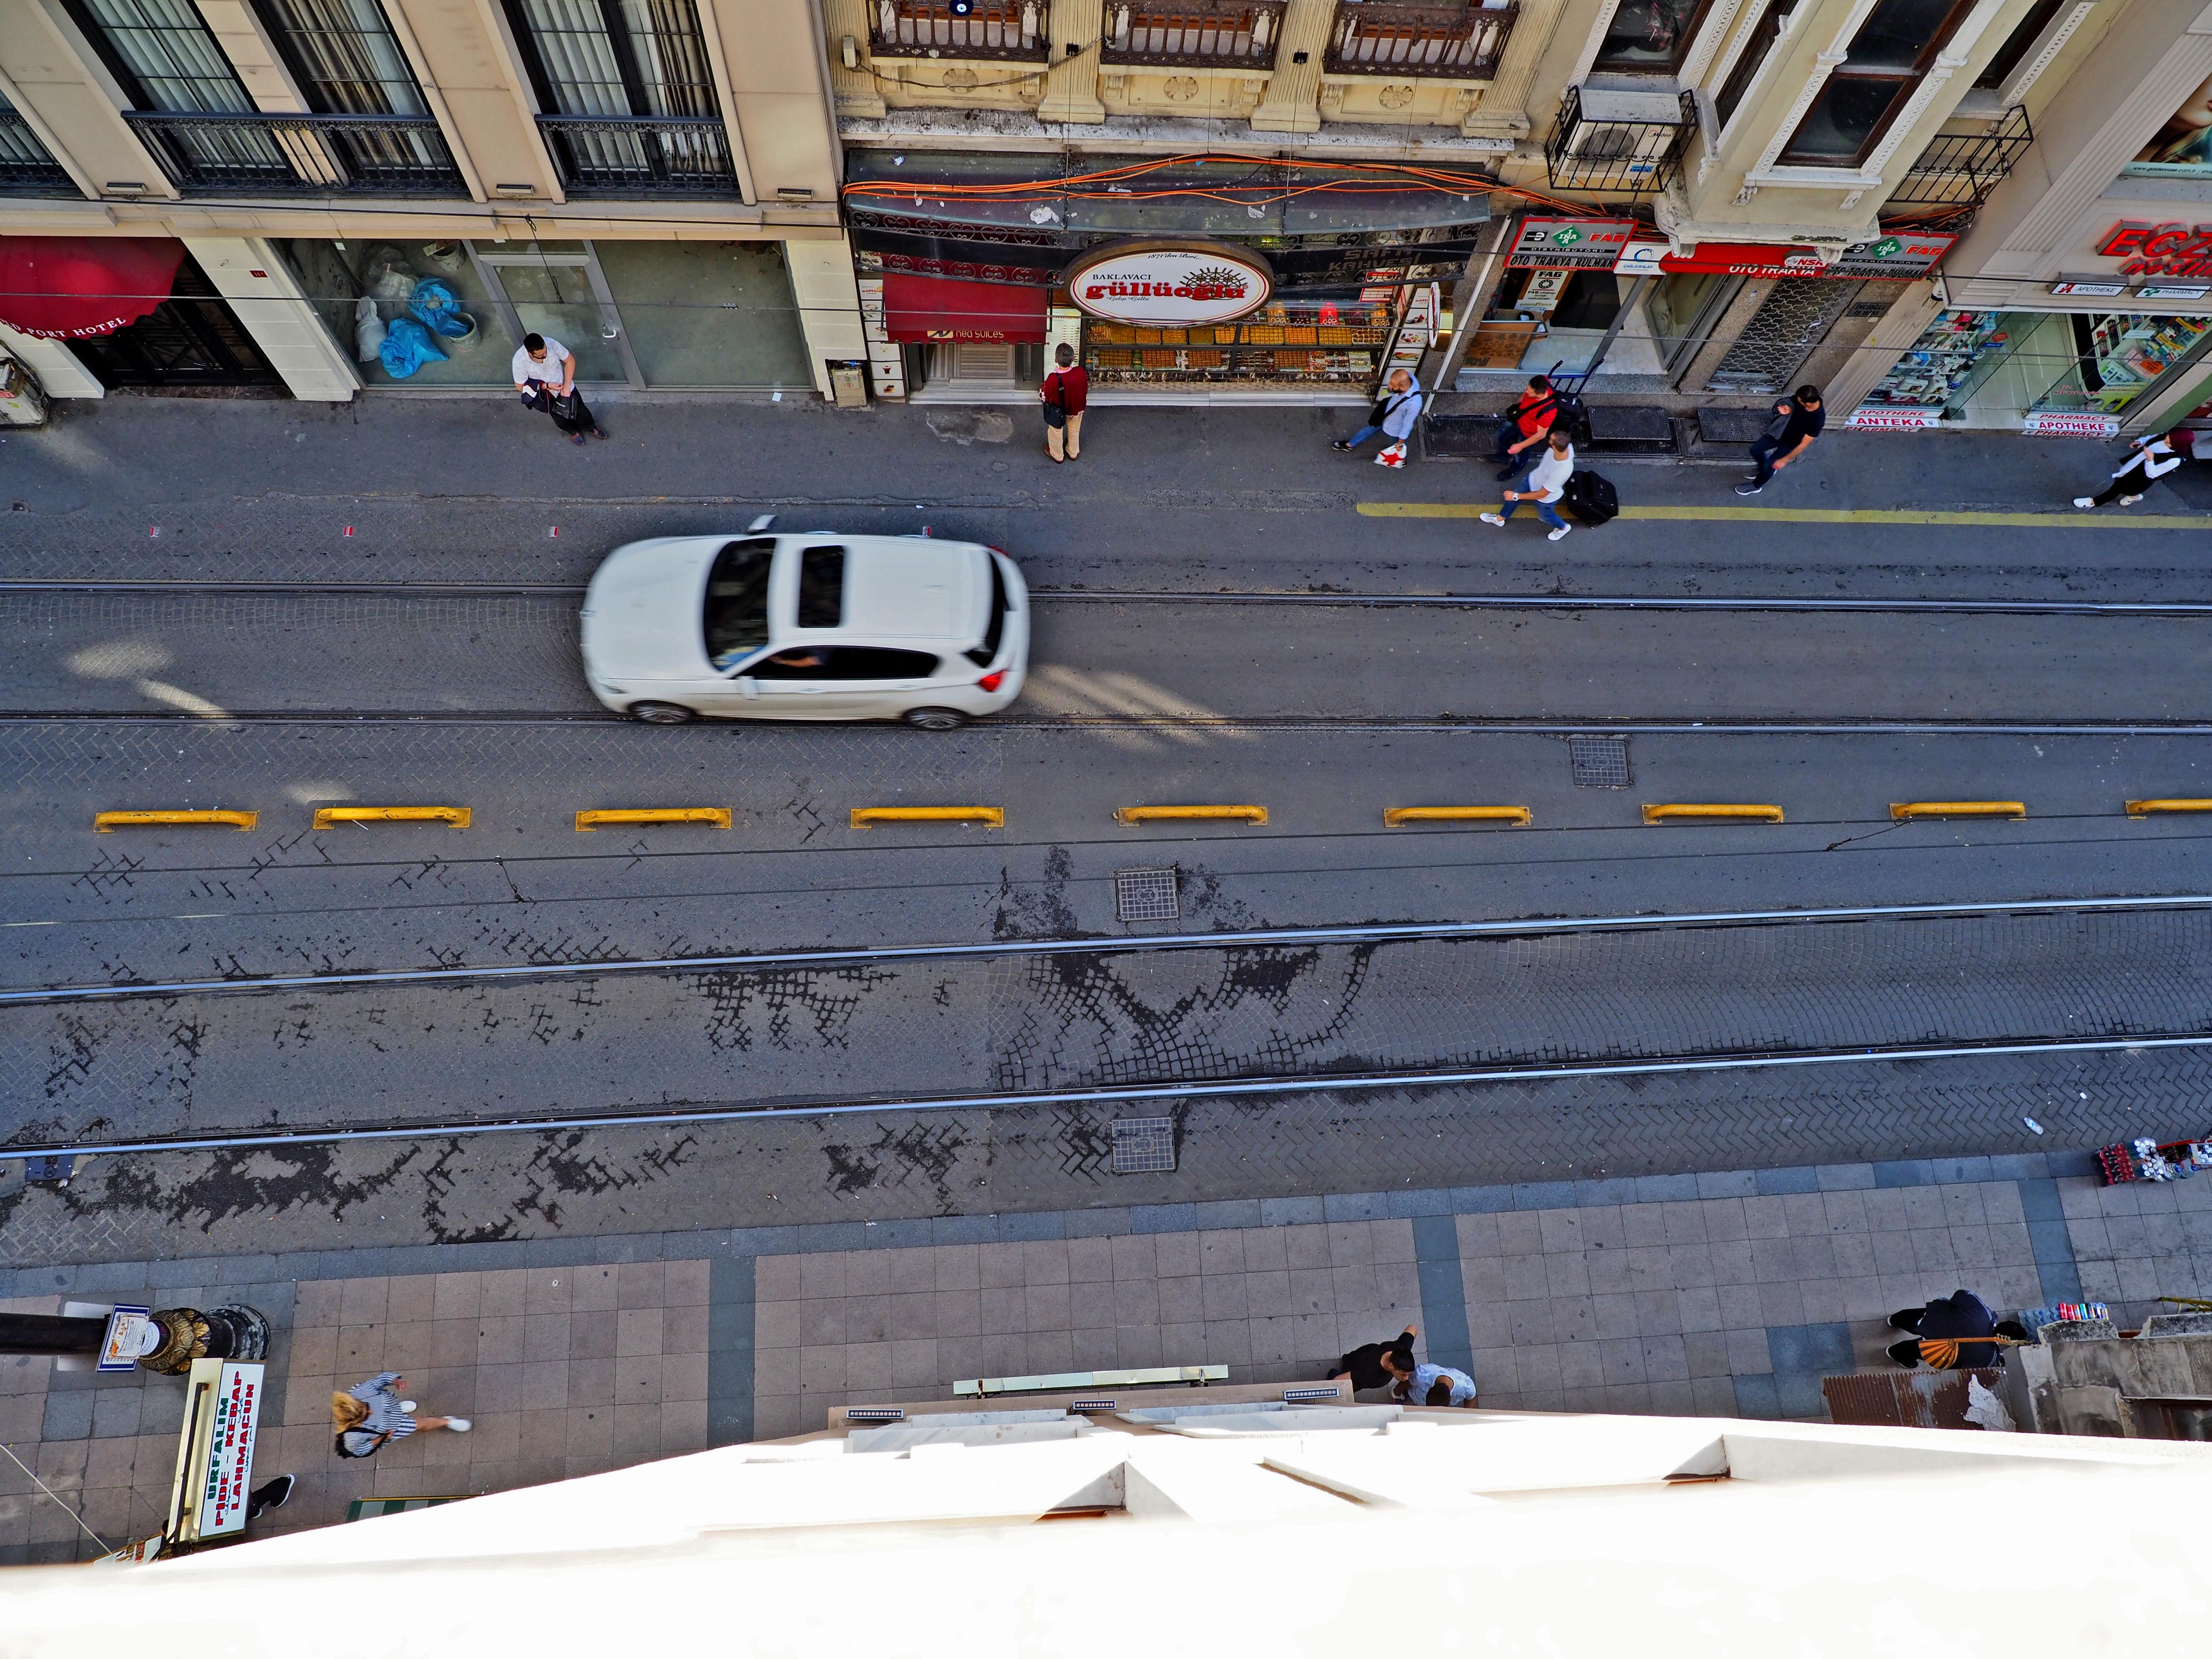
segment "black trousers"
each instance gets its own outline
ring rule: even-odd
[[[2105,489],[2092,498],[2094,506],[2109,505],[2123,495],[2141,495],[2148,489],[2148,481],[2139,465],[2130,465],[2112,479]]]
[[[589,433],[596,429],[596,421],[586,404],[580,389],[574,390],[563,397],[541,383],[536,383],[534,394],[525,400],[531,407],[549,413],[556,427],[564,434]]]

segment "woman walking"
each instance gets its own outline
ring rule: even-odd
[[[416,1416],[416,1402],[398,1397],[405,1380],[399,1373],[386,1372],[331,1395],[337,1450],[343,1458],[365,1458],[373,1455],[391,1440],[422,1431],[443,1429],[465,1433],[473,1426],[469,1419],[459,1417]]]
[[[1077,365],[1074,348],[1063,342],[1055,351],[1056,370],[1047,377],[1040,392],[1046,428],[1046,453],[1055,464],[1079,457],[1081,422],[1087,404],[1088,371]]]
[[[2180,465],[2183,456],[2177,453],[2170,434],[2131,440],[2132,453],[2111,474],[2112,483],[2097,495],[2074,498],[2074,507],[2087,509],[2113,503],[2127,506],[2139,502],[2150,481],[2164,476]]]

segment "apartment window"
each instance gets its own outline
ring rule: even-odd
[[[1972,4],[1974,0],[1880,0],[1850,45],[1846,62],[1833,69],[1780,159],[1789,164],[1846,167],[1857,166],[1875,149]]]
[[[1778,41],[1794,0],[1765,0],[1750,40],[1747,42],[1716,97],[1716,113],[1720,128],[1724,131],[1759,71]]]
[[[1680,70],[1711,0],[1621,0],[1592,66],[1597,71],[1672,75]]]
[[[691,0],[507,0],[538,98],[548,111],[565,115],[648,118],[716,116],[720,112],[697,13]]]
[[[2039,0],[2009,36],[1973,84],[1977,89],[2000,91],[2027,54],[2045,33],[2068,0]]]
[[[190,0],[64,0],[65,5],[137,110],[183,113],[251,112],[255,107]]]
[[[376,0],[257,0],[263,21],[311,108],[319,113],[424,116],[428,109],[408,62]]]

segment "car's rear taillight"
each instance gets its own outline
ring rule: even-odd
[[[988,692],[995,692],[1000,686],[1006,678],[1006,671],[997,671],[984,676],[977,682],[979,688]]]

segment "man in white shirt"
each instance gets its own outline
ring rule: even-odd
[[[547,410],[557,428],[580,446],[585,443],[586,434],[604,439],[607,436],[574,388],[575,362],[572,353],[560,342],[534,332],[526,335],[522,347],[514,354],[510,370],[519,394],[526,406]]]
[[[1503,490],[1504,512],[1480,514],[1484,522],[1502,527],[1524,501],[1534,502],[1539,517],[1552,526],[1547,539],[1555,542],[1568,535],[1571,526],[1557,512],[1553,504],[1563,499],[1566,483],[1574,471],[1574,454],[1569,434],[1561,425],[1553,425],[1547,435],[1547,447],[1523,482],[1525,489]]]

